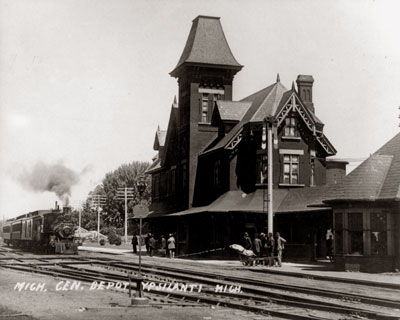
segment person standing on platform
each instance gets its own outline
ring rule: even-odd
[[[259,258],[261,257],[261,239],[260,239],[258,234],[256,234],[253,243],[253,251],[258,259]],[[257,265],[257,262],[256,263]]]
[[[251,250],[252,248],[252,243],[251,239],[246,231],[244,234],[244,248],[247,250]]]
[[[264,259],[261,262],[261,264],[267,264],[265,263],[266,251],[266,238],[265,233],[261,233],[260,236],[261,244],[261,248],[260,257]]]
[[[149,244],[149,253],[150,257],[152,257],[154,252],[156,248],[156,240],[155,240],[153,235],[151,234],[150,233]]]
[[[278,231],[275,235],[275,254],[277,261],[277,265],[278,267],[282,267],[282,254],[284,249],[284,245],[286,242],[286,240],[285,239],[281,237],[279,232]]]
[[[333,240],[332,235],[330,235],[326,242],[327,250],[327,257],[329,258],[330,262],[333,262]]]
[[[133,253],[137,253],[137,248],[138,242],[136,234],[134,234],[132,238],[132,241],[131,241],[133,249]]]
[[[148,233],[145,238],[145,242],[146,250],[149,254],[150,249],[149,245],[149,241],[151,234],[152,233]]]
[[[161,243],[160,246],[162,256],[164,256],[165,257],[167,253],[166,250],[166,243],[167,245],[166,239],[164,235],[161,235],[160,242]]]
[[[270,267],[274,266],[274,255],[275,241],[272,233],[269,233],[268,236],[266,243],[266,252],[268,259],[268,266]]]
[[[169,237],[167,241],[167,246],[170,256],[171,259],[173,259],[175,255],[175,248],[176,250],[175,241],[175,237],[174,239],[173,234],[169,234]]]

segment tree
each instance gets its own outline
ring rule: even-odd
[[[97,212],[96,208],[93,207],[91,199],[91,194],[94,192],[90,192],[88,197],[85,202],[82,206],[81,211],[81,227],[85,229],[90,231],[95,230],[97,230]],[[73,217],[72,221],[73,219],[74,224],[78,225],[79,223],[79,210],[73,210],[71,214]]]
[[[117,169],[111,172],[107,173],[102,182],[102,186],[95,189],[94,194],[104,194],[106,197],[106,203],[103,208],[104,216],[103,214],[104,224],[108,226],[114,226],[118,228],[123,227],[125,218],[124,201],[117,198],[117,189],[127,187],[133,188],[133,199],[128,201],[128,215],[132,214],[133,208],[136,205],[143,199],[147,200],[150,205],[151,193],[151,178],[143,172],[151,165],[147,162],[132,161],[134,162],[127,164],[123,164]],[[138,181],[141,177],[145,180],[147,187],[142,197],[138,194],[136,186]]]

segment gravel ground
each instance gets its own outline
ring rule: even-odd
[[[0,319],[25,320],[58,320],[75,319],[79,320],[96,319],[134,319],[143,320],[166,319],[219,320],[270,319],[271,318],[225,308],[197,307],[181,307],[173,306],[157,307],[153,306],[145,307],[130,307],[130,299],[127,294],[113,290],[89,290],[89,285],[83,284],[84,289],[76,290],[57,291],[56,287],[63,279],[55,278],[23,272],[0,269]],[[16,282],[45,283],[45,291],[15,290]]]

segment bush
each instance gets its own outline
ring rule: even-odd
[[[112,227],[102,227],[100,231],[100,233],[106,236],[108,236],[110,231]]]
[[[118,246],[122,244],[122,241],[120,236],[119,236],[114,240],[114,244]]]
[[[116,228],[110,226],[108,234],[108,239],[110,244],[121,245],[122,241],[120,236],[117,233],[117,232]]]
[[[104,241],[106,240],[102,239],[100,241],[100,245],[103,246],[104,246],[106,242]]]

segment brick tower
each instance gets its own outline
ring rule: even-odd
[[[217,136],[217,128],[211,126],[211,116],[216,100],[232,100],[232,82],[235,75],[243,66],[238,63],[231,52],[220,23],[220,17],[198,16],[193,22],[185,47],[177,65],[170,75],[178,79],[179,91],[178,97],[179,113],[179,120],[177,125],[178,135],[177,156],[182,185],[182,208],[184,209],[192,206],[198,154]]]

